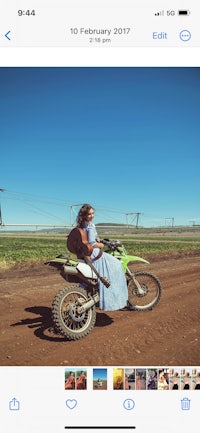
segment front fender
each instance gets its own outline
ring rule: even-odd
[[[128,264],[130,262],[135,261],[139,261],[149,264],[149,260],[148,262],[147,260],[137,256],[133,256],[129,255],[125,257],[126,263]]]
[[[120,260],[122,264],[124,271],[126,272],[127,265],[132,262],[138,261],[141,262],[148,264],[149,264],[149,260],[148,262],[147,260],[137,256],[135,256],[124,254],[119,253],[121,252],[115,251],[112,255]]]
[[[126,256],[122,258],[121,259],[122,264],[124,271],[125,272],[126,272],[127,266],[129,263],[137,261],[142,262],[148,264],[150,263],[147,260],[137,256],[128,256],[130,255]]]

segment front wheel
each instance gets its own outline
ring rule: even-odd
[[[149,310],[153,308],[158,302],[161,296],[162,289],[159,280],[153,274],[141,271],[142,272],[136,272],[133,277],[128,282],[128,290],[129,302],[131,309],[136,310]]]
[[[88,301],[87,291],[80,287],[76,285],[71,285],[62,289],[55,297],[52,306],[52,316],[56,329],[69,340],[78,340],[86,336],[94,326],[96,319],[96,313],[95,306],[91,307],[86,311],[80,314],[79,314],[78,310],[81,305]]]

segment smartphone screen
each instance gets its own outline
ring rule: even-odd
[[[0,292],[1,332],[0,337],[1,423],[4,433],[50,433],[92,431],[116,432],[189,432],[198,421],[199,394],[195,391],[200,390],[199,306],[200,209],[199,204],[200,71],[199,56],[200,39],[198,17],[200,7],[196,2],[120,1],[63,0],[47,2],[12,0],[1,8],[1,25],[0,94],[1,100],[0,133],[1,150],[0,221]]]

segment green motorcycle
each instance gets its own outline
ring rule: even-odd
[[[55,297],[52,306],[52,316],[56,330],[70,340],[78,340],[86,336],[95,325],[96,317],[96,306],[98,306],[99,301],[98,278],[100,278],[109,289],[109,282],[99,275],[95,268],[89,260],[76,259],[63,255],[58,257],[45,263],[56,268],[64,279],[70,283],[65,288],[61,289]],[[114,256],[121,261],[127,281],[128,291],[128,298],[127,309],[140,311],[147,310],[151,310],[158,302],[161,296],[162,289],[159,281],[157,277],[150,273],[145,271],[132,272],[128,265],[136,261],[142,262],[148,264],[147,260],[136,256],[128,255],[124,246],[120,241],[112,241],[105,239],[100,241],[105,245],[105,252]]]

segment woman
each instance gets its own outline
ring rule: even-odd
[[[72,372],[70,372],[70,374],[65,384],[65,389],[74,389],[75,387],[75,380],[74,373]]]
[[[100,242],[95,226],[92,222],[94,218],[94,210],[90,204],[84,204],[79,211],[77,218],[77,226],[83,229],[87,234],[89,244],[92,245],[93,249],[91,256],[91,260],[98,272],[110,282],[110,286],[107,288],[99,279],[98,281],[99,285],[100,301],[99,305],[102,310],[117,310],[126,306],[128,301],[128,292],[126,280],[121,263],[118,259],[106,253],[102,253],[102,251],[104,244]]]
[[[136,390],[140,390],[141,388],[141,379],[139,374],[136,374]]]
[[[179,389],[179,376],[178,372],[175,372],[174,376],[175,377],[171,378],[171,381],[173,385],[172,390],[176,390]]]
[[[184,390],[187,389],[187,390],[190,389],[190,379],[191,381],[190,377],[190,373],[188,371],[185,376],[182,380],[183,384],[184,384],[183,388]]]
[[[194,380],[195,386],[195,388],[193,389],[198,390],[200,389],[200,373],[198,373],[196,379]]]
[[[168,382],[167,382],[164,371],[163,370],[159,370],[158,383],[158,390],[165,390],[169,388]]]
[[[127,373],[126,375],[125,373],[125,390],[129,390],[131,388],[129,384],[128,377]]]
[[[81,371],[81,373],[79,377],[76,382],[76,389],[86,389],[86,377],[83,371]]]

